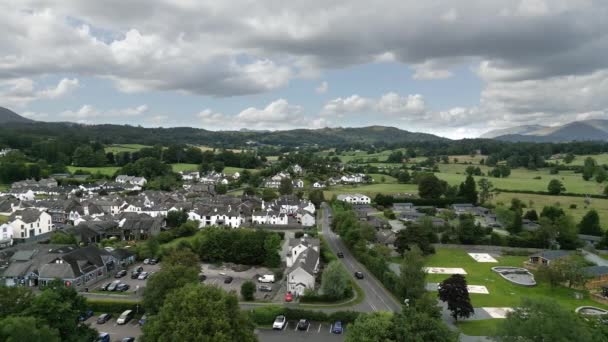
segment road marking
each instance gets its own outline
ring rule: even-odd
[[[287,330],[287,328],[289,324],[288,321],[283,327],[281,330],[282,331]]]
[[[333,322],[330,326],[329,331],[330,334],[333,328]]]
[[[294,331],[297,331],[298,325],[298,323],[296,323],[296,328],[295,326]]]
[[[311,324],[309,323],[307,327],[306,332],[308,332]]]
[[[322,325],[323,324],[319,324],[319,327],[317,332],[320,333],[320,332]]]

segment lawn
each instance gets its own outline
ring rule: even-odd
[[[84,167],[68,166],[67,168],[69,172],[73,174],[75,171],[80,170],[85,171],[94,174],[98,172],[104,175],[112,176],[121,168],[117,167],[110,166],[104,167]]]
[[[499,319],[486,319],[488,320],[465,321],[461,321],[456,324],[462,333],[471,336],[491,336],[495,335],[498,325],[503,321]]]
[[[107,147],[104,149],[106,153],[111,152],[115,154],[121,152],[135,152],[141,150],[142,148],[151,147],[147,145],[135,144],[114,144],[116,145],[111,145]]]
[[[0,184],[0,191],[5,191],[9,190],[10,186],[11,185],[5,184]]]
[[[0,215],[0,224],[2,224],[8,222],[9,217],[8,216]]]
[[[332,198],[333,195],[348,193],[359,193],[367,195],[373,197],[378,193],[391,194],[401,194],[405,193],[412,194],[417,194],[417,184],[368,184],[370,185],[350,186],[335,186],[330,189],[324,191],[325,198]]]
[[[395,184],[397,183],[397,179],[391,176],[382,174],[368,174],[373,178],[374,182],[374,183],[381,184]]]
[[[193,171],[197,171],[199,166],[198,164],[197,164],[177,163],[175,164],[171,164],[172,168],[174,172],[182,172]]]
[[[608,307],[590,300],[586,291],[575,290],[562,287],[552,289],[545,283],[537,280],[538,285],[534,287],[519,286],[506,281],[490,269],[494,266],[513,266],[522,267],[527,257],[517,256],[504,256],[497,258],[498,263],[479,263],[469,256],[465,250],[457,249],[438,248],[436,253],[426,258],[425,265],[431,267],[462,267],[467,273],[466,278],[469,285],[482,285],[487,287],[489,294],[470,294],[473,307],[515,307],[520,304],[522,298],[542,298],[556,302],[568,309],[572,310],[583,305],[590,305],[604,308]],[[433,274],[426,277],[428,282],[440,282],[450,275],[444,275]],[[585,298],[578,301],[574,296],[576,292],[582,292]]]

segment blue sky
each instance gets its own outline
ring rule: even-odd
[[[366,1],[244,1],[147,0],[91,2],[72,0],[26,0],[0,3],[0,29],[8,33],[0,39],[0,104],[31,118],[46,121],[73,121],[87,124],[112,123],[151,126],[191,126],[216,130],[316,128],[331,126],[385,125],[457,138],[477,136],[489,130],[525,124],[555,125],[577,120],[608,117],[608,62],[603,56],[608,55],[608,4],[599,1],[491,0],[461,0],[431,2],[380,0],[370,7]]]

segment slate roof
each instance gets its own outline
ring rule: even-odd
[[[531,255],[531,257],[539,257],[543,258],[547,260],[553,260],[561,258],[570,255],[571,253],[570,251],[562,250],[546,250],[548,251],[544,251]]]
[[[21,216],[21,220],[26,223],[29,223],[36,222],[39,218],[42,213],[42,212],[36,209],[23,209],[25,210],[20,210],[15,212],[10,216],[9,221],[13,221],[18,218],[17,217],[17,216]]]
[[[601,276],[608,275],[608,266],[589,266],[591,267],[587,267],[583,268],[583,271],[589,276],[593,277],[597,277]]]
[[[313,276],[315,273],[315,267],[319,259],[319,252],[311,248],[310,248],[305,251],[301,253],[295,261],[291,268],[289,272],[291,272],[300,267]]]

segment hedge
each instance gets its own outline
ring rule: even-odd
[[[537,191],[521,190],[499,189],[498,188],[494,190],[497,192],[514,193],[529,194],[546,195],[555,196],[557,195],[553,195],[546,191]],[[592,194],[567,193],[561,193],[557,196],[576,197],[586,197],[600,199],[606,199],[608,196],[604,195]]]
[[[271,325],[276,317],[279,315],[284,315],[289,320],[293,320],[306,319],[321,322],[331,322],[339,320],[345,323],[353,323],[360,313],[352,311],[337,311],[329,314],[321,311],[306,310],[306,309],[291,308],[274,305],[270,305],[252,309],[250,311],[250,316],[254,323],[261,325]]]
[[[105,300],[87,299],[87,304],[89,308],[95,312],[114,313],[121,313],[127,310],[132,310],[140,314],[144,312],[141,302],[135,301],[127,301]]]

